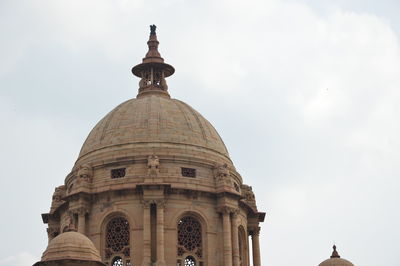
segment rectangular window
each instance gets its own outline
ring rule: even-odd
[[[183,168],[182,166],[181,171],[182,176],[187,177],[195,178],[196,176],[196,169],[190,168]]]
[[[121,178],[125,176],[126,172],[126,168],[120,168],[116,169],[112,169],[111,172],[111,178],[113,179],[117,178]]]

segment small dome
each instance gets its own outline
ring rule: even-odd
[[[336,248],[335,244],[333,247],[333,251],[331,256],[330,259],[328,259],[319,264],[319,266],[354,266],[354,264],[347,260],[340,258],[340,257],[336,249]]]
[[[330,258],[319,264],[319,266],[354,266],[354,264],[347,260],[340,258]]]
[[[90,261],[101,262],[101,258],[99,252],[95,247],[91,240],[84,235],[80,233],[74,232],[66,232],[59,235],[52,240],[50,242],[42,257],[42,261],[71,260]]]

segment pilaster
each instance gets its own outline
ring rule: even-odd
[[[232,227],[231,222],[230,215],[233,209],[229,207],[227,207],[223,206],[218,210],[222,213],[223,225],[223,248],[224,262],[224,266],[232,266],[232,252],[231,225]]]
[[[250,230],[250,235],[252,236],[253,260],[253,265],[256,266],[261,266],[260,249],[259,241],[259,237],[260,227],[255,227],[257,228],[253,228],[251,232]]]
[[[164,234],[164,212],[165,200],[157,200],[155,201],[157,208],[157,260],[156,265],[159,266],[165,266],[166,264],[165,259],[165,255]]]
[[[151,201],[147,200],[143,200],[142,202],[143,206],[143,259],[142,266],[149,266],[151,263],[151,247],[150,216],[150,209]]]
[[[239,263],[240,258],[239,251],[239,246],[238,227],[238,210],[234,210],[236,211],[232,212],[232,242],[233,262],[233,266],[240,266]]]

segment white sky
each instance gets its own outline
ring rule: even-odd
[[[176,68],[176,74],[168,80],[171,95],[188,103],[204,115],[219,131],[238,170],[255,191],[259,209],[267,212],[266,222],[262,225],[261,242],[263,264],[275,266],[316,265],[330,256],[332,243],[337,243],[339,253],[359,266],[399,266],[400,212],[400,165],[400,90],[400,1],[346,0],[335,1],[321,0],[246,0],[195,1],[183,0],[79,0],[0,0],[0,120],[2,124],[0,158],[3,173],[0,180],[1,222],[0,266],[27,266],[39,259],[47,244],[46,227],[42,224],[40,214],[48,211],[54,187],[60,185],[70,170],[89,131],[110,110],[123,101],[136,96],[138,80],[130,74],[130,68],[140,62],[145,53],[150,24],[157,24],[161,55]]]

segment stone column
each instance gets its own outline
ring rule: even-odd
[[[235,210],[232,214],[232,243],[233,261],[233,266],[239,266],[240,255],[239,254],[239,246],[238,227],[238,210]]]
[[[142,266],[149,266],[151,263],[151,242],[150,213],[150,208],[151,202],[147,200],[143,202],[143,259]]]
[[[258,227],[254,229],[253,230],[251,233],[252,238],[253,258],[253,265],[256,266],[261,266],[260,250],[259,243],[259,235],[260,227]]]
[[[157,202],[157,261],[156,265],[159,266],[164,266],[166,265],[165,261],[165,257],[164,236],[164,209],[165,201],[161,200],[160,200],[158,201]]]
[[[82,234],[85,234],[86,232],[86,213],[87,213],[86,209],[82,208],[80,210],[79,208],[77,212],[78,214],[78,232]]]
[[[224,259],[224,266],[232,266],[232,259],[231,230],[230,213],[230,209],[228,208],[224,208],[222,209],[223,221],[223,239],[224,245],[223,249]]]

